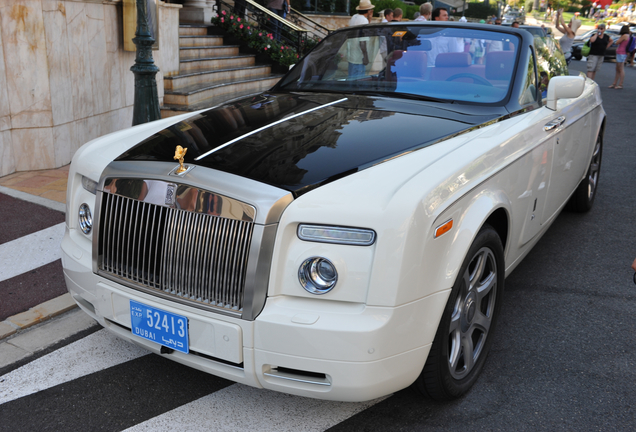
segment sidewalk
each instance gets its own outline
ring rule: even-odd
[[[66,193],[69,165],[56,169],[15,173],[0,178],[0,193],[63,212],[65,211]],[[4,321],[0,323],[0,340],[4,339],[34,325],[48,320],[56,316],[75,308],[76,304],[68,293],[58,297],[44,302],[25,311],[9,317]]]

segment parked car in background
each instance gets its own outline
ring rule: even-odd
[[[577,41],[575,40],[572,45],[572,57],[580,61],[583,57],[581,51],[582,47],[590,38],[594,31],[592,31],[586,39],[581,40]],[[605,61],[611,60],[616,58],[616,51],[617,47],[615,43],[606,49],[605,55],[604,57]],[[620,37],[619,32],[610,30],[606,30],[605,32],[609,37],[615,41]]]
[[[525,23],[525,12],[517,10],[510,10],[510,11],[506,13],[503,17],[502,23],[507,24],[505,23],[510,24],[515,21],[519,22],[521,24]]]
[[[600,172],[605,116],[597,83],[582,76],[569,76],[563,55],[554,45],[521,29],[466,23],[405,22],[349,27],[331,33],[268,91],[208,109],[144,124],[93,140],[75,154],[69,173],[66,232],[62,242],[62,260],[67,287],[77,305],[112,333],[166,358],[245,385],[320,399],[358,402],[384,396],[413,384],[423,394],[439,401],[461,397],[476,382],[492,345],[503,301],[505,280],[565,208],[584,213],[594,205]]]

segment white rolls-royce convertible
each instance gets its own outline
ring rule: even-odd
[[[553,45],[521,29],[465,23],[394,23],[351,27],[332,33],[294,66],[271,90],[212,108],[144,124],[93,140],[75,154],[69,174],[67,228],[62,244],[64,272],[69,291],[79,306],[110,332],[166,358],[246,385],[315,398],[344,401],[370,400],[412,385],[436,401],[461,397],[476,381],[491,347],[504,292],[504,281],[564,208],[585,213],[594,203],[599,178],[605,116],[597,84],[583,76],[569,76],[563,54]]]

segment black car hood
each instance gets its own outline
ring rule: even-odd
[[[298,196],[314,188],[394,157],[429,145],[505,114],[501,108],[485,109],[477,106],[454,106],[450,104],[429,103],[380,97],[368,97],[334,94],[310,94],[268,93],[223,105],[196,115],[163,130],[148,138],[121,155],[117,160],[140,160],[173,161],[176,145],[188,148],[184,163],[208,167],[263,182],[289,191]]]

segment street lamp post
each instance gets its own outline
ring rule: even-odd
[[[148,25],[147,16],[146,0],[136,0],[137,16],[137,26],[135,36],[132,40],[136,47],[136,56],[135,63],[130,70],[135,74],[135,90],[133,112],[133,119],[132,126],[160,119],[160,113],[155,75],[160,70],[154,63],[152,55],[152,46],[155,41],[150,34]]]

